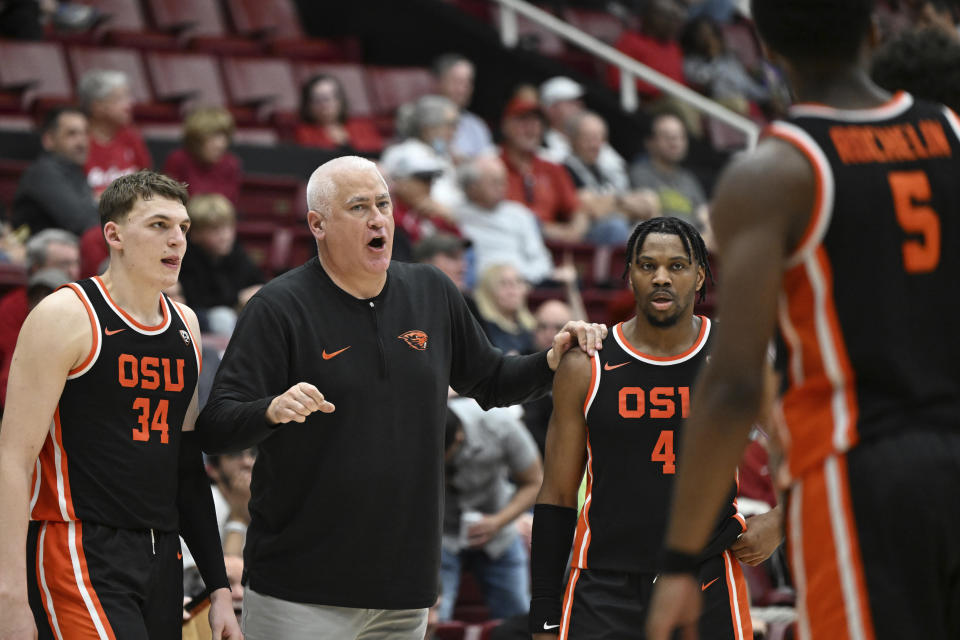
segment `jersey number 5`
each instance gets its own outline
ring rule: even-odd
[[[659,462],[663,463],[662,473],[667,474],[675,474],[674,432],[671,430],[662,430],[650,458],[652,462]]]
[[[904,267],[907,273],[916,274],[931,272],[936,269],[940,258],[941,238],[940,221],[936,211],[927,205],[931,198],[931,188],[927,174],[922,171],[889,172],[888,177],[892,192],[897,220],[902,229],[907,233],[921,235],[923,239],[908,239],[903,242],[902,249]]]
[[[153,414],[152,425],[150,421],[151,407],[149,398],[138,397],[133,404],[133,409],[140,412],[138,416],[139,428],[134,428],[132,433],[133,441],[150,441],[150,430],[159,431],[161,444],[167,444],[169,440],[167,419],[168,413],[168,399],[160,399]]]

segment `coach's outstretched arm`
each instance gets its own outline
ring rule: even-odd
[[[239,451],[255,446],[270,435],[278,425],[293,422],[303,422],[313,411],[332,412],[334,408],[316,387],[306,382],[288,381],[289,358],[288,327],[269,303],[255,296],[244,308],[217,373],[209,400],[197,420],[197,431],[201,448],[208,453],[222,453]]]
[[[90,350],[92,340],[89,320],[80,300],[72,291],[65,289],[49,295],[27,318],[21,330],[11,365],[6,408],[0,433],[0,559],[0,638],[7,640],[33,640],[37,633],[27,594],[26,540],[30,511],[30,486],[38,456],[47,434],[69,371],[81,362]]]
[[[518,356],[504,356],[500,350],[492,346],[485,333],[467,307],[460,293],[448,279],[441,282],[447,288],[454,343],[450,377],[451,385],[459,394],[474,398],[485,409],[497,406],[508,406],[529,401],[545,394],[549,389],[562,357],[569,349],[578,349],[591,355],[602,347],[602,342],[608,332],[605,325],[579,321],[569,321],[555,337],[553,345],[549,350],[530,355]]]

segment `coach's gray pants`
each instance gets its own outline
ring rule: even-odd
[[[317,640],[321,639],[342,640],[423,640],[427,623],[427,609],[390,610],[353,608],[295,603],[257,593],[248,587],[244,591],[242,629],[246,640]]]

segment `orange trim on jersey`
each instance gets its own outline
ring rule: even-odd
[[[70,523],[46,522],[43,529],[42,565],[38,554],[38,579],[45,609],[52,627],[54,615],[58,628],[71,640],[101,640],[104,636],[110,640],[117,640],[97,594],[91,584],[82,541],[82,526],[80,522]],[[90,598],[90,608],[84,598],[84,592]],[[76,562],[72,554],[71,546],[76,550]],[[103,636],[98,629],[97,622],[104,631]],[[48,589],[50,598],[45,594]]]
[[[136,327],[145,331],[155,331],[161,329],[169,321],[169,313],[166,302],[162,294],[160,296],[160,301],[163,314],[163,318],[159,324],[152,326],[146,325],[139,322],[114,301],[109,291],[99,276],[94,276],[94,278],[99,284],[105,296],[113,308],[129,322]]]
[[[850,500],[845,456],[834,456],[828,462],[836,465],[837,482],[831,486],[826,465],[806,475],[803,480],[799,508],[801,540],[791,539],[791,563],[795,565],[798,561],[797,550],[802,556],[802,567],[794,567],[794,571],[800,571],[804,577],[798,593],[798,604],[809,620],[810,640],[874,640],[875,636],[872,618],[870,612],[862,561]],[[847,538],[846,545],[840,544],[837,539],[838,532]],[[792,534],[794,528],[788,526],[788,535]],[[842,553],[837,550],[844,547],[846,552]]]
[[[583,405],[583,413],[585,418],[591,401],[594,395],[596,382],[599,376],[598,365],[598,357],[590,357],[591,374],[590,381]]]
[[[83,305],[89,318],[92,330],[92,336],[91,349],[84,360],[78,365],[68,372],[68,376],[78,373],[87,367],[91,362],[98,352],[99,348],[100,334],[100,328],[98,324],[96,316],[91,306],[86,297],[78,285],[70,283],[63,286],[70,288],[77,296]]]
[[[669,362],[681,359],[686,357],[701,347],[709,325],[709,321],[704,316],[696,316],[701,318],[701,324],[698,335],[692,346],[682,353],[671,356],[664,357],[654,356],[643,352],[633,346],[627,339],[622,329],[623,323],[618,323],[615,328],[618,336],[622,342],[632,354],[645,359],[661,362]]]
[[[572,615],[572,609],[574,594],[574,590],[580,574],[580,568],[572,568],[563,602],[561,624],[558,640],[568,640],[570,622]]]
[[[588,453],[587,474],[587,483],[584,503],[578,518],[571,562],[572,567],[587,569],[587,556],[591,539],[591,533],[589,519],[589,512],[592,501],[593,474],[592,469],[592,449],[590,444],[588,427],[586,444]]]
[[[799,242],[788,253],[788,257],[793,257],[806,246],[817,230],[822,217],[828,213],[825,206],[826,191],[825,186],[826,180],[823,173],[826,168],[822,167],[817,156],[817,150],[812,149],[808,142],[790,132],[778,127],[774,124],[766,128],[764,136],[777,138],[786,142],[802,153],[810,165],[815,177],[815,189],[814,200],[809,219]]]
[[[194,350],[198,361],[198,375],[202,369],[202,353],[197,340],[192,330],[181,305],[173,300],[169,301],[173,304],[180,318],[185,326],[192,341]]]
[[[868,112],[882,110],[895,107],[906,96],[906,92],[902,90],[898,90],[893,94],[889,100],[880,105],[866,109],[856,109],[852,110],[846,109],[840,109],[836,107],[822,103],[816,102],[799,102],[792,105],[791,109],[797,108],[812,107],[819,109],[823,109],[838,113],[864,111]]]
[[[804,379],[799,385],[790,372],[791,385],[783,399],[783,410],[791,439],[788,461],[792,477],[799,477],[835,452],[842,452],[855,445],[859,438],[857,430],[858,408],[855,390],[855,377],[842,334],[834,299],[832,269],[825,249],[820,245],[810,259],[785,272],[783,285],[787,300],[787,313],[799,340]],[[829,350],[843,384],[842,398],[835,404],[837,390],[829,375],[824,347]],[[837,433],[838,423],[844,419],[845,423],[842,433]],[[795,347],[788,344],[792,361]],[[818,302],[818,288],[822,289],[822,301]],[[825,336],[827,343],[821,345],[821,335]]]
[[[734,628],[734,639],[739,640],[752,640],[753,636],[752,620],[749,605],[746,582],[739,563],[727,549],[722,555],[725,569],[724,574],[731,613],[731,623]]]
[[[58,406],[54,414],[54,435],[56,443],[59,447],[60,451],[60,474],[62,475],[63,493],[63,497],[66,507],[67,520],[77,520],[72,501],[72,496],[67,455],[63,442],[62,425]]]

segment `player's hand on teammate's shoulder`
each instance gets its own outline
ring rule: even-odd
[[[747,530],[740,535],[737,540],[730,548],[738,560],[752,566],[758,565],[767,559],[776,549],[783,540],[783,521],[781,509],[777,507],[765,513],[751,517],[746,520]]]
[[[607,334],[607,328],[604,324],[575,320],[567,322],[554,338],[552,347],[547,353],[548,363],[552,371],[556,371],[562,356],[576,344],[583,351],[591,356],[598,350],[602,348],[602,342]]]
[[[324,398],[323,394],[313,385],[305,382],[300,382],[272,400],[266,411],[266,419],[272,424],[281,424],[291,422],[303,423],[309,415],[317,411],[325,413],[331,413],[335,410],[335,406]]]

